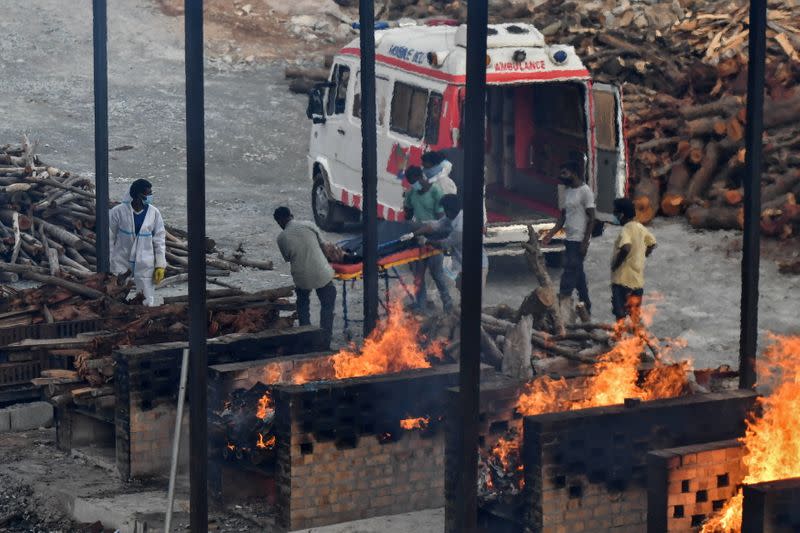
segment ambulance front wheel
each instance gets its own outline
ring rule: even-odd
[[[342,224],[335,219],[337,205],[330,199],[323,177],[318,175],[319,179],[314,180],[312,191],[312,208],[315,221],[320,228],[326,231],[338,231]]]

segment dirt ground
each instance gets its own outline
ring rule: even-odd
[[[239,272],[227,280],[249,291],[292,283],[274,242],[279,230],[270,216],[277,205],[288,205],[300,219],[310,219],[310,184],[305,160],[309,125],[305,117],[305,98],[288,93],[282,71],[292,50],[307,51],[310,45],[287,38],[284,22],[294,14],[274,8],[278,1],[253,1],[250,16],[224,14],[227,7],[247,4],[213,0],[206,3],[210,18],[206,82],[207,232],[223,250],[233,250],[242,241],[252,258],[274,260],[275,272]],[[121,197],[133,179],[143,177],[154,182],[155,202],[171,225],[186,226],[186,211],[183,36],[182,18],[163,14],[181,3],[176,0],[109,0],[109,18],[111,190],[114,198]],[[40,141],[39,152],[46,162],[91,177],[93,170],[93,126],[91,22],[91,0],[74,0],[66,10],[60,0],[12,0],[5,2],[0,23],[0,71],[4,72],[0,90],[0,142],[15,142],[23,132]],[[657,336],[684,339],[697,368],[736,363],[738,356],[741,235],[737,232],[699,232],[688,229],[683,221],[656,220],[652,229],[660,244],[648,265],[647,297],[658,295],[658,312],[652,329]],[[764,258],[761,267],[760,331],[762,347],[769,331],[798,334],[797,298],[800,293],[800,277],[780,276],[774,263]],[[493,259],[484,303],[518,305],[536,283],[521,259]],[[608,262],[617,228],[609,228],[606,234],[592,242],[586,265],[596,320],[611,320]],[[318,532],[441,531],[442,515],[438,512],[314,530]],[[350,293],[349,310],[356,319],[361,316],[361,292],[358,287]],[[337,307],[335,343],[343,344],[341,308]],[[9,468],[12,457],[1,451],[3,468]],[[291,9],[300,9],[313,0],[297,0]],[[36,18],[35,33],[27,22],[33,12]],[[217,24],[226,17],[235,17],[236,24]],[[159,292],[167,295],[186,290],[179,287]],[[14,444],[0,442],[0,451]],[[766,248],[783,246],[772,241]],[[42,448],[51,454],[52,445]]]

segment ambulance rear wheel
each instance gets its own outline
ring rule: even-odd
[[[326,231],[337,231],[341,225],[335,218],[337,206],[335,202],[330,199],[323,179],[315,179],[312,191],[312,208],[315,221],[320,228]]]

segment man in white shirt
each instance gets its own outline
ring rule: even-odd
[[[565,232],[565,245],[564,266],[560,284],[559,294],[562,299],[571,298],[573,291],[577,289],[578,295],[587,312],[591,314],[591,303],[583,264],[588,248],[595,217],[595,201],[593,193],[582,177],[582,165],[576,161],[569,161],[561,168],[559,179],[566,189],[564,195],[560,218],[555,226],[541,241],[546,246],[555,234],[563,228]]]
[[[316,291],[320,304],[320,326],[327,334],[329,343],[332,332],[336,289],[333,283],[334,272],[325,256],[322,248],[323,242],[318,229],[310,222],[295,221],[289,207],[278,207],[274,213],[274,218],[283,230],[277,239],[278,246],[284,259],[291,263],[291,271],[297,297],[297,309],[300,326],[310,325],[310,291]]]

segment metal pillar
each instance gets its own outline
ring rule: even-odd
[[[189,346],[191,354],[190,376],[190,530],[194,533],[206,533],[208,525],[207,482],[207,362],[206,339],[207,322],[206,315],[205,210],[205,178],[203,52],[203,0],[185,0],[186,127],[187,163],[187,205],[189,264]]]
[[[360,41],[361,122],[362,144],[362,203],[364,314],[364,338],[374,329],[377,320],[378,306],[377,230],[377,155],[376,122],[375,69],[374,0],[360,0],[359,7]]]
[[[95,221],[97,272],[110,272],[109,223],[108,148],[108,87],[107,64],[107,5],[106,0],[93,0],[93,62],[95,141],[95,180],[96,210]]]
[[[740,354],[740,388],[752,388],[756,382],[756,357],[758,334],[758,316],[760,245],[760,234],[762,150],[766,42],[767,4],[766,0],[751,0],[750,7],[748,76],[745,143],[746,151],[746,173],[743,184],[744,188],[744,228],[743,237],[741,319]]]
[[[461,350],[459,383],[460,391],[460,436],[458,498],[456,511],[457,515],[457,531],[471,533],[477,530],[477,456],[478,438],[481,305],[481,260],[483,240],[483,200],[485,133],[486,67],[488,2],[474,0],[467,3],[467,56],[466,99],[464,107],[465,119],[462,141],[464,153],[464,171],[463,198],[464,226],[461,304],[461,331],[460,336]]]

